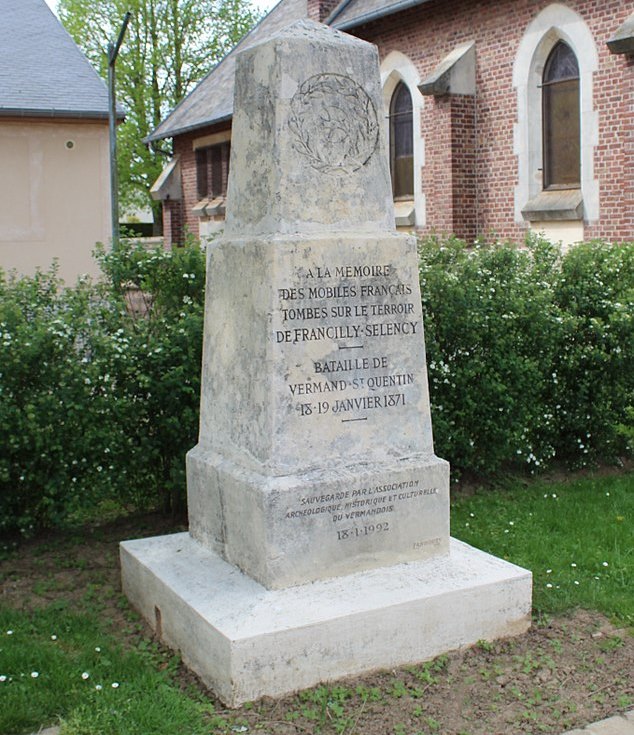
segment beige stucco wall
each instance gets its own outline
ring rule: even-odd
[[[0,121],[0,265],[4,270],[15,269],[22,274],[32,274],[37,267],[47,269],[56,257],[59,261],[59,274],[71,285],[80,274],[98,275],[98,268],[91,254],[97,241],[108,243],[110,238],[110,196],[107,122],[23,121]]]
[[[530,227],[531,231],[554,243],[560,243],[566,249],[574,245],[584,241],[584,223],[581,221],[544,221],[542,222],[531,222]]]

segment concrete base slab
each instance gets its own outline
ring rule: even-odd
[[[530,625],[532,573],[452,539],[449,555],[423,561],[408,562],[280,590],[268,590],[193,540],[187,533],[123,542],[121,548],[123,591],[167,645],[180,651],[184,661],[230,707],[267,695],[277,696],[346,676],[419,662],[482,639],[489,640],[523,633]]]
[[[614,716],[589,725],[586,729],[586,735],[634,735],[634,724],[619,716]]]

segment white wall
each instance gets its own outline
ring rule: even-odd
[[[0,121],[0,265],[4,270],[15,269],[21,274],[32,274],[37,267],[48,269],[54,257],[59,260],[61,276],[71,285],[80,274],[98,275],[98,268],[91,254],[97,241],[110,243],[110,204],[108,122]]]

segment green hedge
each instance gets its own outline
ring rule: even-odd
[[[536,238],[522,248],[509,244],[466,246],[462,241],[429,239],[420,243],[420,274],[436,452],[452,461],[455,477],[466,471],[487,478],[505,468],[525,467],[532,472],[545,467],[557,458],[576,468],[598,461],[616,461],[628,451],[627,437],[634,397],[634,244],[614,245],[597,242],[579,245],[563,255],[558,247]]]
[[[18,279],[0,273],[0,436],[0,533],[7,531],[28,535],[46,526],[59,524],[70,518],[97,516],[108,500],[120,505],[176,508],[184,497],[184,453],[195,444],[197,431],[204,281],[204,256],[196,246],[172,252],[149,251],[127,245],[116,255],[100,253],[100,261],[107,278],[101,286],[84,281],[65,289],[54,272]],[[144,314],[135,317],[125,305],[138,286]],[[143,304],[142,294],[153,295]]]
[[[123,506],[177,508],[185,503],[184,454],[197,440],[204,288],[204,255],[195,244],[169,253],[127,245],[116,254],[98,255],[106,277],[100,286],[84,281],[65,289],[53,272],[20,279],[0,274],[0,532],[30,533],[74,518],[95,517],[109,500]],[[503,470],[522,467],[533,473],[557,459],[574,466],[619,458],[632,448],[634,405],[634,245],[584,244],[562,256],[558,249],[538,239],[524,248],[505,245],[467,247],[459,241],[430,239],[420,242],[420,270],[436,452],[451,461],[454,478],[465,472],[488,478]],[[141,315],[127,308],[135,293]]]

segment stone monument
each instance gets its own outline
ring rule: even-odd
[[[125,593],[161,635],[229,706],[367,670],[412,663],[462,645],[524,631],[530,623],[531,573],[449,539],[449,465],[434,455],[415,241],[395,231],[376,49],[372,45],[309,21],[300,21],[268,41],[242,52],[237,61],[230,175],[224,236],[209,251],[208,262],[199,444],[187,456],[190,533],[122,543],[122,574]]]

